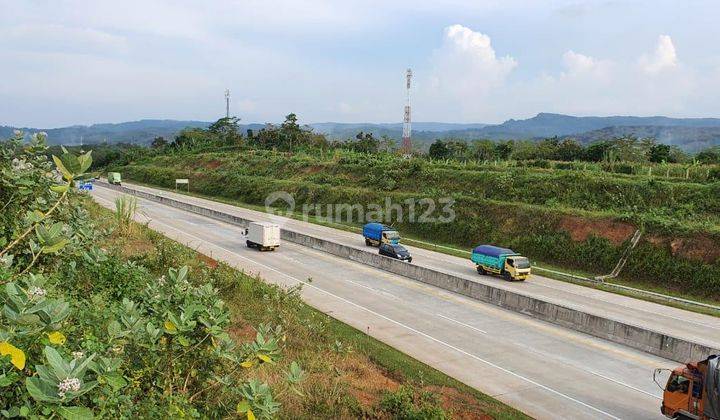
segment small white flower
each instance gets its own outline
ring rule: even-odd
[[[46,290],[42,288],[34,286],[29,289],[28,293],[30,298],[32,299],[36,298],[43,297],[46,295]]]
[[[58,395],[62,398],[64,397],[66,392],[71,391],[76,392],[80,390],[81,384],[80,380],[77,378],[67,378],[63,380],[58,384]]]
[[[165,285],[166,281],[165,275],[161,276],[158,280],[158,284],[162,286]]]
[[[72,352],[73,359],[79,359],[84,357],[84,352],[80,351],[76,351]]]

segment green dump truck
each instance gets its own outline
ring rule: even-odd
[[[108,183],[110,184],[117,185],[121,185],[121,174],[118,172],[108,172],[107,177]]]

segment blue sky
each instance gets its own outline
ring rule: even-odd
[[[213,120],[224,113],[223,89],[232,90],[232,112],[246,122],[278,121],[287,113],[296,112],[303,122],[396,122],[402,120],[404,68],[413,67],[413,119],[417,121],[475,122],[495,123],[511,118],[527,118],[539,112],[557,112],[578,115],[618,115],[719,116],[716,99],[720,93],[720,29],[714,20],[720,15],[720,1],[611,1],[393,1],[138,1],[0,1],[0,62],[0,125],[45,127],[154,118]]]

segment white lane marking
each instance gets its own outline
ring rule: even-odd
[[[438,313],[435,315],[445,319],[453,322],[468,328],[479,332],[483,334],[487,334],[487,332],[483,330],[479,329],[475,327],[456,320],[443,315]]]
[[[180,230],[172,226],[154,219],[153,222],[163,225],[176,231],[212,246],[219,248],[229,253],[296,281],[307,287],[311,288],[335,298],[411,331],[457,352],[472,358],[517,378],[527,382],[547,391],[613,419],[618,420],[622,419],[609,413],[563,393],[505,368],[436,338],[432,336],[363,306],[304,281],[266,265],[243,256],[234,251],[232,251],[191,234]]]
[[[640,392],[657,399],[662,401],[662,397],[632,386],[623,382],[616,380],[598,373],[590,370],[583,370],[591,374],[595,375],[604,379],[618,384],[627,387],[636,391]]]

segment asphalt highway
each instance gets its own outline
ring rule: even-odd
[[[674,367],[676,363],[619,345],[572,331],[358,263],[285,242],[273,253],[246,248],[242,228],[146,200],[138,199],[139,212],[136,219],[158,231],[205,254],[285,287],[302,285],[302,296],[307,303],[431,366],[536,418],[548,419],[567,418],[661,419],[659,411],[661,391],[652,380],[652,369]],[[554,299],[594,300],[624,313],[638,313],[638,319],[652,320],[661,316],[639,301],[535,276],[524,283],[509,283],[505,286],[543,291]],[[468,261],[411,247],[415,263],[436,264],[501,286],[503,280],[476,275]],[[696,326],[714,330],[713,318],[672,312],[663,322],[681,323],[690,320]],[[358,247],[364,247],[359,235],[295,221],[286,221],[306,229],[336,235],[339,239],[356,241]],[[112,209],[119,192],[97,185],[91,195],[102,205]],[[202,204],[233,211],[253,220],[268,220],[268,215],[202,199]],[[182,199],[188,201],[201,199],[178,195]]]

